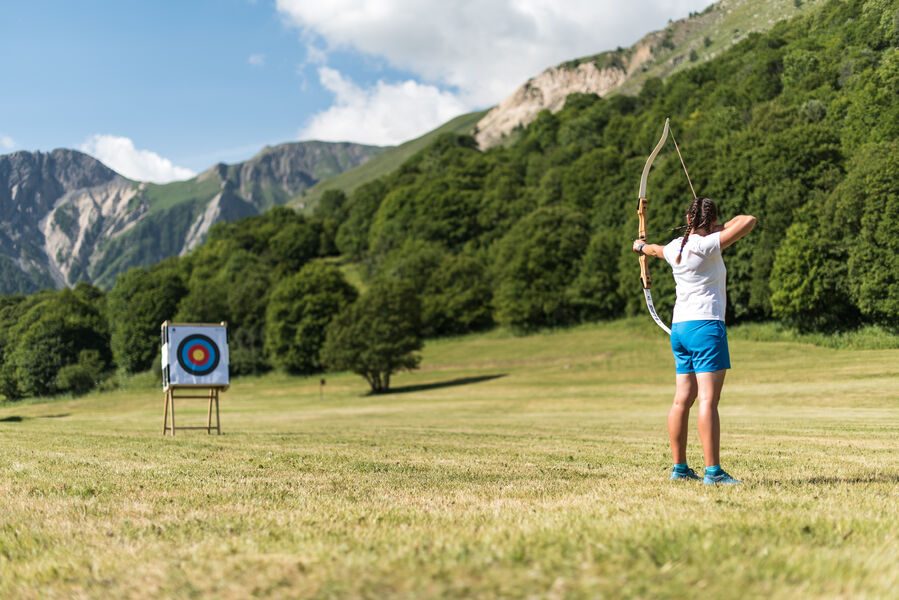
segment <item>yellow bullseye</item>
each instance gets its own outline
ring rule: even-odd
[[[195,349],[191,355],[193,360],[198,363],[204,361],[205,357],[205,352],[200,349]]]

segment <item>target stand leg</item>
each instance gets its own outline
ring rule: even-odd
[[[216,423],[217,435],[221,435],[220,417],[219,410],[219,393],[220,391],[217,387],[215,390],[215,401]]]
[[[176,429],[175,422],[175,397],[173,389],[170,393],[171,394],[169,406],[170,406],[171,418],[171,425],[170,430],[173,437],[175,436]]]
[[[212,415],[213,401],[215,393],[214,388],[210,388],[209,393],[208,405],[207,418],[207,434],[211,434],[212,430]]]
[[[165,436],[168,430],[168,420],[170,397],[170,391],[167,390],[165,393],[164,404],[164,418],[163,435]]]

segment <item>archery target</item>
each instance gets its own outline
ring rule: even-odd
[[[175,324],[165,322],[162,329],[162,352],[163,386],[227,386],[229,382],[227,334],[225,325]]]
[[[178,364],[189,374],[197,376],[204,376],[214,371],[220,360],[220,350],[214,341],[207,336],[200,334],[193,334],[183,339],[179,345],[177,356]]]

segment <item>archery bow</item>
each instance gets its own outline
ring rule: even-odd
[[[637,212],[639,221],[638,228],[638,239],[646,241],[646,210],[648,202],[646,191],[648,176],[653,162],[665,144],[670,131],[670,119],[666,119],[662,136],[645,163],[640,183]],[[641,253],[639,259],[641,275],[640,276],[647,307],[655,323],[670,336],[671,330],[661,319],[655,309],[651,293],[651,278],[648,267],[647,256]],[[672,133],[672,139],[695,200],[696,194],[678,145]]]

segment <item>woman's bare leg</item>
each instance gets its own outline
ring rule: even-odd
[[[697,395],[697,383],[695,374],[676,374],[676,389],[673,403],[668,415],[668,428],[672,455],[674,464],[687,464],[686,454],[688,431],[689,411]]]
[[[703,448],[705,464],[708,467],[720,464],[720,424],[718,408],[721,393],[726,373],[726,369],[713,372],[695,374],[698,387],[699,409],[698,425],[700,438]]]

